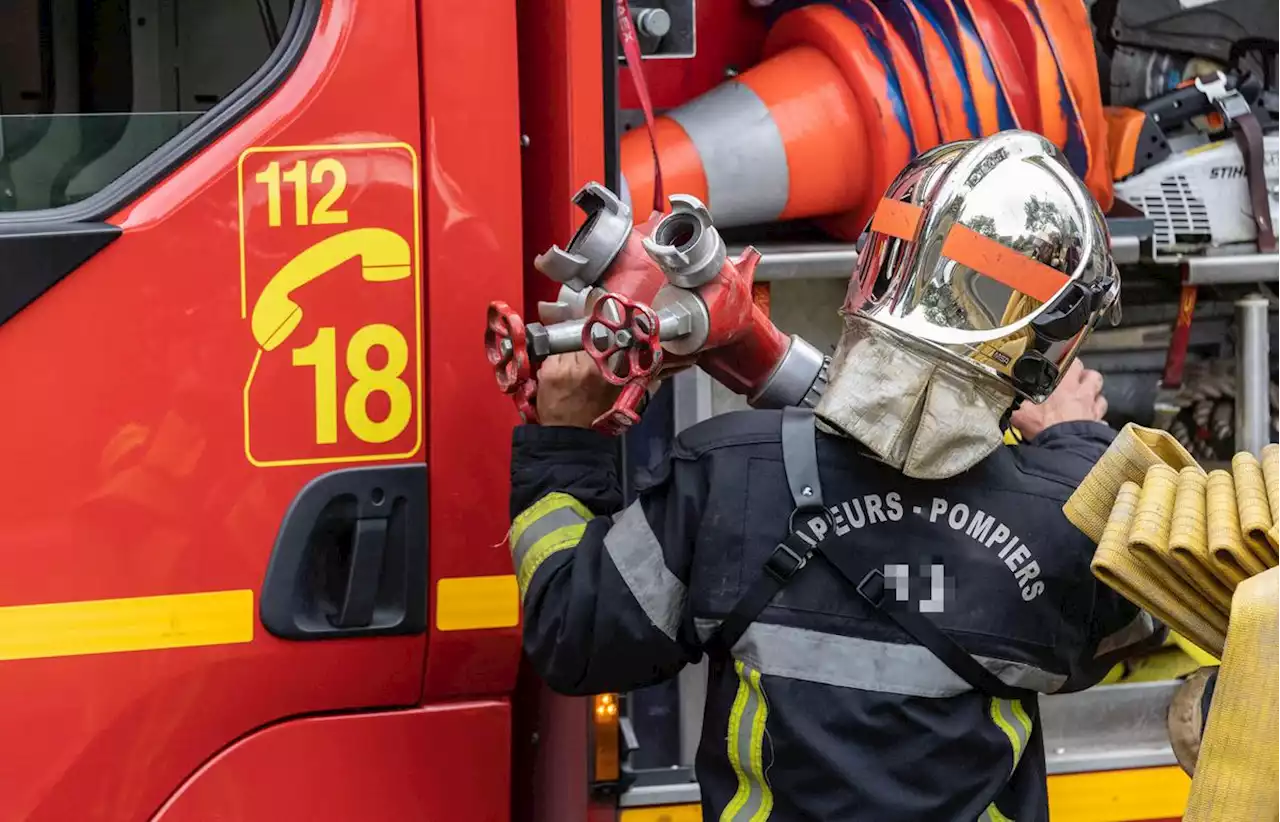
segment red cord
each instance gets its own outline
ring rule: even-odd
[[[645,80],[637,35],[630,11],[628,0],[616,0],[616,7],[619,37],[630,76],[641,105],[653,155],[654,165],[653,210],[659,212],[665,211],[665,199],[656,137],[655,118],[647,84]]]

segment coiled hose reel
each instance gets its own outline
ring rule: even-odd
[[[1223,359],[1187,364],[1182,388],[1168,401],[1173,410],[1168,430],[1175,440],[1197,460],[1208,462],[1228,460],[1234,450],[1236,386],[1234,360]],[[1270,428],[1273,441],[1280,430],[1280,387],[1273,381],[1270,385]]]

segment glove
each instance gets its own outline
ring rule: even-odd
[[[1186,678],[1178,688],[1171,702],[1167,716],[1167,726],[1174,754],[1183,770],[1189,775],[1194,776],[1196,763],[1218,673],[1218,666],[1202,667]]]

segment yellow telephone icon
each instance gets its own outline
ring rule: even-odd
[[[383,228],[358,228],[331,236],[311,246],[290,260],[266,285],[254,306],[251,321],[252,332],[259,345],[267,352],[276,348],[297,328],[302,319],[302,308],[292,299],[292,291],[356,257],[361,257],[363,279],[370,282],[390,282],[410,277],[412,272],[411,250],[407,241],[396,232]]]

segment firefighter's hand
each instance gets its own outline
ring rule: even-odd
[[[1013,413],[1010,422],[1028,441],[1055,424],[1074,421],[1102,421],[1107,409],[1107,401],[1102,394],[1103,378],[1099,372],[1085,368],[1081,360],[1076,358],[1052,394],[1042,403],[1038,405],[1025,402]]]
[[[542,364],[538,373],[537,410],[541,425],[590,428],[594,420],[609,410],[621,389],[602,379],[593,360],[583,351],[551,356]]]

